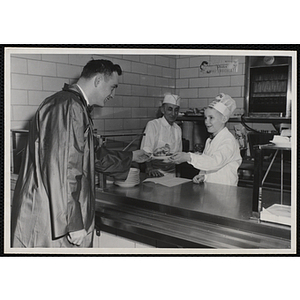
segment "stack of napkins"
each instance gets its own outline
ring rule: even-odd
[[[291,206],[278,204],[275,204],[270,207],[266,209],[264,207],[260,215],[260,219],[263,221],[267,221],[280,224],[291,225]]]
[[[140,183],[140,179],[139,174],[140,174],[140,170],[136,168],[130,168],[127,178],[125,181],[122,181],[118,180],[114,181],[115,184],[121,187],[132,187],[139,184]]]
[[[289,129],[283,129],[281,132],[281,136],[284,137],[291,137],[291,130]]]
[[[269,142],[273,143],[278,146],[285,146],[290,147],[291,145],[291,141],[290,137],[284,136],[274,135],[272,140]]]

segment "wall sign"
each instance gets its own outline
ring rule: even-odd
[[[213,73],[229,73],[238,72],[238,60],[234,60],[232,61],[225,61],[220,63],[214,64],[212,64],[207,61],[202,61],[202,62],[199,67],[202,74],[203,73],[208,73],[206,74]]]

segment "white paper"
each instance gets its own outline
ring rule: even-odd
[[[287,225],[291,225],[291,206],[285,205],[275,204],[270,207],[266,209],[264,207],[261,213],[260,219],[263,221],[266,221],[278,223]]]
[[[191,179],[182,178],[176,177],[171,177],[166,175],[161,177],[148,178],[143,181],[144,182],[151,182],[161,184],[168,187],[171,187],[182,184],[183,183],[191,181]]]

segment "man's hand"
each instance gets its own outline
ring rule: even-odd
[[[132,152],[133,154],[132,160],[135,162],[140,163],[142,163],[150,160],[151,158],[151,154],[146,152],[143,150],[136,150]]]
[[[67,238],[70,243],[79,246],[83,241],[83,240],[87,235],[87,231],[84,229],[81,230],[72,232],[69,232],[68,236],[67,234]]]
[[[194,175],[193,182],[193,183],[200,184],[198,183],[204,182],[205,176],[203,174],[199,174],[195,176]]]
[[[176,164],[182,164],[180,163],[191,161],[191,157],[189,153],[183,152],[178,152],[174,154],[168,158],[171,161]]]
[[[165,175],[158,170],[156,169],[148,169],[150,170],[146,170],[146,172],[149,176],[154,177],[161,177]]]

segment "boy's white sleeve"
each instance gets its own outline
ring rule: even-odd
[[[223,167],[229,162],[231,161],[234,151],[234,150],[233,146],[228,143],[225,142],[217,149],[212,156],[209,156],[205,154],[201,154],[201,155],[193,153],[190,153],[191,159],[189,163],[199,170],[208,171],[213,171],[218,170]]]

